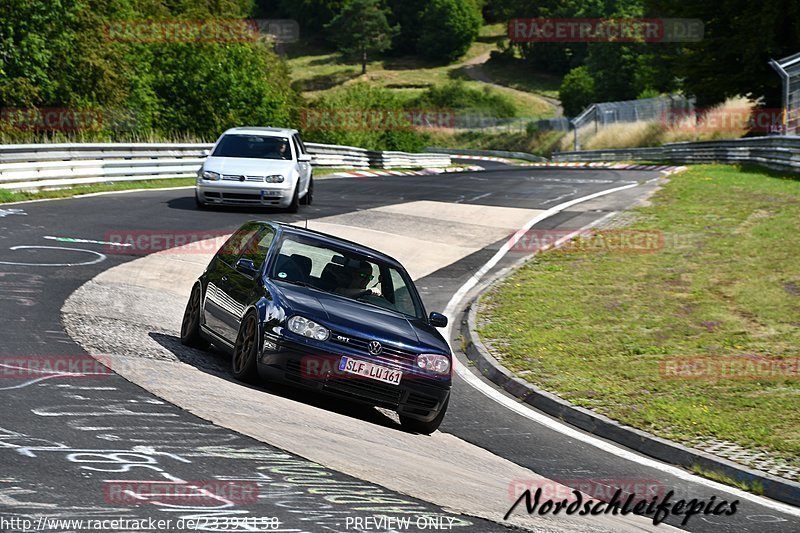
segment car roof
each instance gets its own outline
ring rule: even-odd
[[[226,130],[222,135],[231,134],[257,135],[274,136],[290,136],[299,132],[295,129],[264,127],[237,127]]]
[[[392,257],[379,251],[352,241],[322,232],[316,231],[285,223],[276,221],[255,221],[261,224],[274,226],[279,228],[283,234],[292,234],[300,236],[309,237],[323,243],[330,244],[364,256],[373,258],[393,265],[405,270],[401,263]]]

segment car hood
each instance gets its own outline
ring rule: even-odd
[[[204,162],[203,169],[206,171],[211,171],[223,174],[229,174],[259,176],[278,174],[287,175],[294,166],[294,162],[290,160],[253,159],[241,158],[215,157],[210,157]]]
[[[447,345],[436,330],[423,321],[407,318],[402,315],[367,304],[328,293],[294,285],[276,283],[284,302],[291,310],[292,314],[301,314],[313,320],[318,320],[331,329],[345,335],[356,337],[373,339],[405,347],[415,351],[435,350],[436,353],[450,353]]]

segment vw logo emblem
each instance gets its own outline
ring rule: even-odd
[[[379,355],[382,351],[382,346],[379,342],[375,341],[371,341],[368,346],[369,353],[373,355]]]

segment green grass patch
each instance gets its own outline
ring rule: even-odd
[[[150,189],[176,187],[195,185],[195,178],[177,178],[173,179],[131,181],[83,185],[61,189],[33,191],[24,191],[14,192],[6,190],[0,190],[0,203],[18,202],[28,200],[64,198],[100,192],[132,190],[137,189]]]
[[[759,495],[763,495],[763,486],[760,482],[749,483],[737,480],[719,472],[704,469],[698,465],[694,465],[691,470],[696,474],[709,479],[725,484],[736,487],[742,490]]]
[[[800,357],[800,180],[752,166],[700,165],[675,176],[651,198],[651,205],[628,212],[630,224],[624,229],[662,231],[665,246],[653,253],[555,251],[537,255],[482,299],[479,332],[507,367],[544,389],[624,423],[682,442],[704,437],[730,441],[751,449],[765,450],[793,464],[800,464],[800,379],[787,370],[771,378],[696,380],[668,376],[661,368],[667,358],[709,356],[739,358],[754,354],[772,360]]]
[[[556,75],[531,71],[530,65],[517,58],[494,57],[485,63],[483,67],[488,75],[497,83],[522,91],[538,94],[555,99],[559,99],[559,89],[562,82],[562,77]]]
[[[462,59],[448,65],[428,62],[416,56],[398,57],[376,57],[367,63],[367,76],[362,76],[360,64],[347,61],[338,53],[320,44],[297,43],[287,47],[288,62],[292,79],[292,86],[312,102],[353,83],[366,82],[374,86],[392,90],[400,100],[412,100],[418,98],[426,89],[444,86],[455,80],[461,80],[468,89],[483,91],[489,84],[471,80],[464,70],[465,64],[470,60],[496,49],[498,42],[504,39],[505,31],[503,23],[483,26],[479,37]],[[492,94],[509,101],[513,106],[515,116],[534,116],[543,118],[553,116],[553,107],[536,94],[504,87],[491,87]]]

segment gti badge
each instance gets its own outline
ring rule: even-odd
[[[368,345],[368,349],[370,354],[374,355],[378,355],[381,354],[382,350],[382,345],[377,341],[371,341]]]

